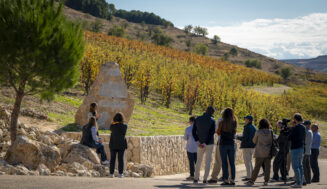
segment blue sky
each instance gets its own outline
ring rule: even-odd
[[[110,3],[114,3],[117,9],[134,10],[138,10],[152,12],[174,23],[174,25],[181,28],[188,24],[204,26],[208,28],[210,37],[216,34],[220,36],[222,41],[243,47],[272,57],[281,59],[294,58],[306,58],[313,57],[327,53],[327,0],[204,0],[200,1],[190,0],[133,0],[106,0]]]

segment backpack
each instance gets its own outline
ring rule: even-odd
[[[275,154],[277,154],[279,150],[279,146],[277,141],[275,138],[274,140],[273,133],[271,130],[272,143],[270,152],[270,156],[273,157],[277,155]]]

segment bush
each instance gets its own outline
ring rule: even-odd
[[[203,44],[199,44],[195,45],[195,46],[192,51],[195,53],[203,55],[207,55],[208,51],[208,49],[207,45]]]
[[[233,56],[237,56],[238,54],[238,52],[236,48],[234,46],[229,52],[229,54]]]
[[[92,32],[96,32],[97,33],[101,32],[102,29],[104,25],[103,24],[101,20],[96,20],[96,21],[91,23],[90,25],[90,29]]]
[[[252,68],[253,67],[258,69],[262,69],[262,65],[260,61],[256,60],[247,60],[245,63],[246,67]]]
[[[109,35],[111,35],[119,37],[125,37],[125,29],[123,27],[116,25],[115,25],[109,29],[108,34]]]
[[[289,67],[283,67],[282,69],[281,67],[281,72],[280,72],[283,79],[285,80],[289,78],[291,74],[291,68]]]
[[[162,32],[160,31],[162,30],[158,30],[161,32],[154,32],[154,33],[151,38],[153,42],[157,45],[159,45],[169,47],[170,45],[173,41],[173,39],[166,35]]]
[[[221,41],[221,40],[219,36],[215,35],[214,34],[213,40],[212,40],[214,44],[219,44],[217,43]]]

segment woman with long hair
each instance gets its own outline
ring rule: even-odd
[[[272,159],[271,154],[271,150],[273,139],[273,131],[272,133],[270,122],[266,119],[261,119],[259,123],[259,129],[255,134],[253,141],[256,144],[254,158],[255,156],[255,166],[251,176],[251,178],[246,184],[250,186],[254,185],[255,180],[257,179],[260,168],[263,163],[265,168],[264,171],[264,186],[268,185],[269,177],[270,179],[271,159]]]
[[[223,178],[223,183],[220,185],[235,185],[235,154],[236,150],[235,141],[235,136],[238,125],[238,121],[237,117],[234,112],[232,108],[226,108],[223,112],[222,116],[222,120],[219,124],[217,132],[217,135],[220,136],[220,141],[219,146],[220,154],[222,162]],[[228,164],[229,163],[231,171],[231,178],[228,178],[229,175]],[[228,159],[229,161],[226,160]]]
[[[101,115],[101,113],[100,115],[97,111],[98,106],[97,103],[94,102],[90,104],[90,107],[88,116],[89,120],[91,117],[95,117],[97,121],[99,118],[100,120]]]
[[[101,155],[101,161],[103,165],[105,165],[109,164],[102,141],[97,135],[98,128],[97,124],[96,119],[95,117],[91,117],[89,120],[88,125],[87,123],[84,127],[83,125],[82,136],[82,138],[80,143],[87,146],[91,148],[95,148],[97,153]]]
[[[120,176],[118,177],[122,178],[124,177],[123,173],[124,163],[124,153],[127,148],[126,134],[127,130],[127,126],[124,122],[124,118],[122,113],[118,113],[114,116],[113,120],[113,122],[111,125],[109,130],[111,130],[111,135],[109,145],[111,157],[110,162],[110,178],[114,178],[114,174],[116,158],[117,154],[118,154],[118,169]]]

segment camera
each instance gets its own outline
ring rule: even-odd
[[[290,121],[289,119],[284,118],[283,117],[282,122],[281,124],[283,128],[287,128],[288,124]]]

